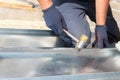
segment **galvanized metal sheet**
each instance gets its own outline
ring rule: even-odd
[[[48,30],[37,30],[21,29],[0,29],[0,39],[1,37],[0,42],[0,47],[63,47],[64,45],[63,41],[55,35],[52,31]]]
[[[60,79],[67,80],[92,80],[118,80],[120,77],[120,54],[115,48],[105,49],[84,49],[80,51],[80,52],[75,49],[71,48],[51,48],[47,49],[35,48],[0,48],[0,79],[5,80],[62,80]]]
[[[55,35],[50,31],[30,30],[26,30],[8,29],[0,29],[0,38],[1,36],[0,43],[0,80],[92,80],[119,80],[120,76],[120,54],[115,48],[103,49],[82,49],[81,51],[77,51],[77,49],[71,48],[51,48],[54,47],[63,47],[64,43]]]

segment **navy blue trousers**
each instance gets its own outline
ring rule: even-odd
[[[58,6],[56,5],[57,3],[54,3],[54,6],[55,4],[57,8],[61,13],[63,16],[67,25],[68,31],[77,38],[79,39],[79,37],[83,34],[87,35],[89,38],[89,39],[86,45],[88,45],[90,43],[91,37],[91,33],[89,24],[87,20],[86,19],[86,14],[92,21],[96,22],[95,13],[95,2],[81,2],[77,3],[71,2],[66,2]],[[110,6],[108,11],[106,23],[108,36],[109,43],[114,43],[118,41],[119,39],[120,41],[120,34],[118,26],[112,14],[112,13]]]

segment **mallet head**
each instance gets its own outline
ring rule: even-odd
[[[76,48],[80,51],[84,46],[88,39],[89,38],[85,35],[82,35],[77,43],[75,47]]]

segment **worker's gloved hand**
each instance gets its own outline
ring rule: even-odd
[[[57,8],[54,7],[56,6],[51,6],[51,7],[45,10],[43,10],[44,16],[45,21],[47,26],[51,29],[53,29],[51,30],[55,32],[55,34],[56,34],[62,39],[63,39],[64,42],[68,43],[68,47],[70,45],[72,45],[72,40],[63,30],[63,29],[67,30],[66,24],[64,19],[62,15],[57,9]]]
[[[93,44],[92,45],[93,47],[100,48],[105,48],[110,47],[108,40],[107,31],[106,30],[106,26],[98,25],[96,25],[95,32],[95,40]]]

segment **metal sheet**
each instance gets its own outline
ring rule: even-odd
[[[48,30],[37,30],[21,29],[0,29],[0,47],[63,47],[64,45],[63,41],[55,35],[52,31]]]
[[[103,49],[84,49],[80,51],[80,52],[72,48],[51,48],[47,49],[35,48],[0,48],[0,79],[5,80],[47,80],[92,80],[119,80],[120,78],[120,54],[115,48]]]
[[[64,45],[62,41],[53,33],[50,31],[32,30],[4,29],[0,29],[0,38],[1,36],[0,43],[0,80],[92,80],[119,80],[120,78],[120,54],[115,48],[103,49],[82,49],[80,52],[73,48],[51,48],[54,47],[63,47]]]

